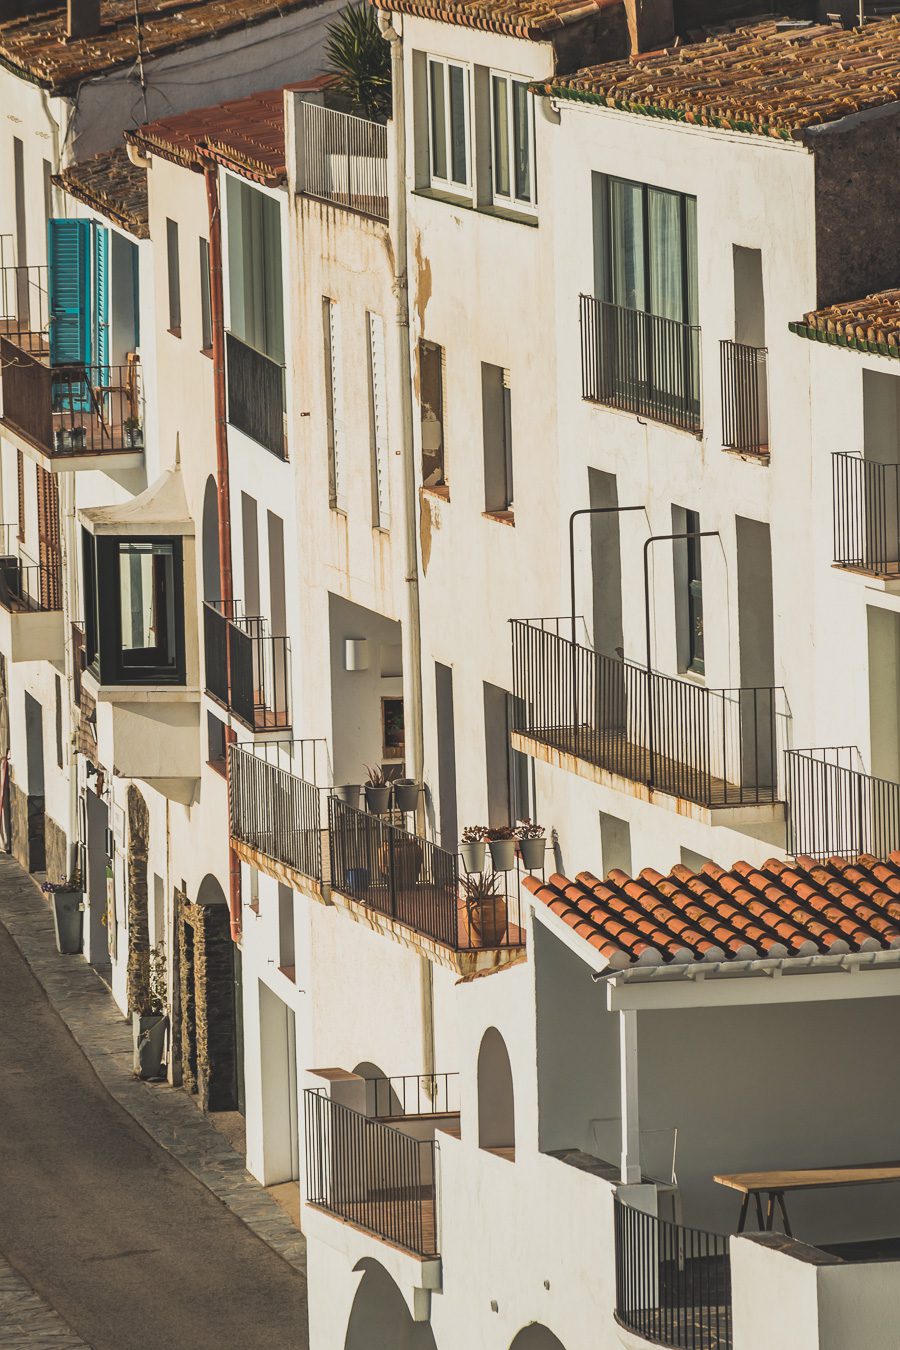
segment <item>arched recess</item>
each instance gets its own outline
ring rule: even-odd
[[[353,1302],[343,1350],[438,1350],[429,1323],[415,1323],[401,1292],[384,1268],[374,1261],[365,1258],[355,1269],[365,1271]]]
[[[543,1324],[534,1323],[520,1330],[511,1344],[510,1350],[566,1350],[561,1341]]]
[[[175,1038],[184,1086],[199,1095],[202,1108],[210,1111],[242,1109],[240,1048],[241,1044],[240,1008],[237,993],[235,950],[230,934],[229,911],[223,887],[210,873],[200,882],[196,903],[177,891],[177,985],[180,1016]]]
[[[203,597],[205,601],[215,601],[221,599],[221,588],[219,554],[218,498],[217,485],[214,477],[210,475],[207,480],[204,494],[202,524],[202,545]]]
[[[478,1088],[478,1113],[479,1147],[513,1160],[515,1144],[515,1120],[512,1072],[508,1052],[502,1036],[495,1027],[491,1027],[484,1033],[479,1051],[477,1072]]]
[[[366,1081],[365,1102],[366,1115],[374,1116],[395,1116],[403,1114],[402,1104],[393,1087],[381,1068],[373,1062],[363,1061],[356,1065],[352,1072]]]

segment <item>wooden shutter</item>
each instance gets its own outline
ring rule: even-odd
[[[368,316],[370,368],[370,388],[373,450],[375,525],[386,530],[390,527],[389,458],[387,426],[387,400],[383,320],[381,316],[370,312]]]
[[[325,297],[324,302],[324,314],[328,394],[329,481],[330,506],[346,511],[345,454],[345,433],[343,412],[342,359],[340,336],[340,321],[337,303]]]
[[[50,356],[52,365],[89,363],[91,359],[91,320],[89,300],[91,223],[86,220],[54,218],[48,221],[48,268],[50,324]]]
[[[24,456],[22,450],[17,450],[17,486],[18,508],[18,526],[17,537],[19,542],[24,542],[26,530],[25,484]]]
[[[55,477],[40,466],[36,464],[40,582],[41,609],[52,610],[61,609],[61,568],[59,506],[58,490]]]

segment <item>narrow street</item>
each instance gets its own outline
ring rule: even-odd
[[[93,1350],[263,1350],[307,1346],[305,1281],[157,1143],[107,1094],[6,930],[0,924],[0,1254]],[[27,1344],[13,1333],[12,1297],[0,1304],[0,1348]],[[57,1343],[39,1337],[33,1344]]]

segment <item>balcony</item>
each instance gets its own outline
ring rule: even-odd
[[[327,843],[323,822],[322,787],[316,785],[317,771],[325,762],[325,744],[320,740],[252,744],[232,743],[228,749],[228,762],[231,844],[240,857],[260,870],[303,891],[321,890],[325,877],[324,865]]]
[[[251,731],[262,732],[287,729],[290,725],[290,638],[267,634],[265,618],[240,615],[227,616],[223,602],[205,602],[203,607],[206,685],[206,692]]]
[[[621,1326],[652,1343],[680,1350],[730,1350],[733,1344],[729,1237],[681,1226],[615,1200],[615,1228],[616,1320]]]
[[[726,340],[720,343],[720,371],[723,424],[723,447],[746,455],[767,459],[769,454],[768,437],[767,349]]]
[[[582,396],[587,401],[598,403],[694,433],[701,431],[699,327],[581,295],[580,309]]]
[[[859,454],[839,452],[832,455],[833,488],[834,566],[855,571],[890,582],[900,581],[900,464],[882,463],[866,459]]]
[[[36,357],[46,359],[49,355],[49,310],[46,266],[16,266],[0,265],[0,334],[21,350]]]
[[[788,853],[822,859],[833,857],[857,858],[866,854],[883,859],[900,847],[900,783],[867,775],[859,769],[860,756],[855,746],[789,750],[786,755],[787,781]]]
[[[231,332],[226,332],[226,347],[228,422],[234,427],[281,459],[287,458],[284,365],[255,349]]]
[[[385,125],[306,100],[297,100],[298,190],[304,195],[334,204],[384,222],[388,221],[388,184],[387,129]]]
[[[61,559],[58,553],[53,553],[43,562],[35,563],[17,547],[17,524],[0,524],[0,650],[10,662],[47,660],[60,661],[64,659],[65,639],[62,605],[62,576]]]
[[[5,434],[27,453],[36,451],[50,463],[46,467],[71,469],[96,468],[115,461],[117,468],[140,467],[143,455],[143,434],[140,415],[139,366],[136,356],[125,365],[113,366],[79,365],[50,367],[45,356],[36,356],[2,336],[0,343],[3,405],[2,424]]]
[[[667,797],[694,805],[694,816],[719,825],[778,823],[784,816],[779,771],[787,720],[783,690],[776,688],[713,689],[602,654],[568,640],[543,625],[559,621],[512,621],[514,691],[518,721],[512,732],[514,748],[622,791],[636,783],[648,801]]]

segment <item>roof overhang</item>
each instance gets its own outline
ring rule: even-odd
[[[78,512],[81,523],[94,536],[141,537],[194,537],[196,528],[189,512],[180,469],[176,467],[166,471],[142,493],[127,501],[113,506],[86,508]]]

